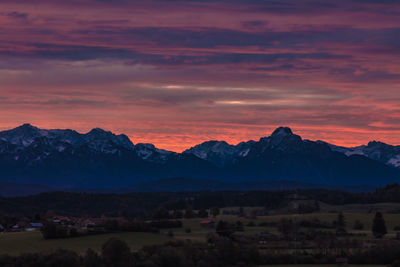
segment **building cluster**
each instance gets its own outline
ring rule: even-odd
[[[107,222],[112,221],[116,221],[119,223],[124,223],[128,221],[122,217],[108,217],[104,216],[96,218],[83,218],[79,217],[59,216],[54,216],[45,220],[37,221],[32,221],[22,220],[15,224],[9,227],[6,227],[0,224],[0,232],[11,232],[34,231],[39,230],[47,223],[51,223],[62,226],[81,229],[85,229],[103,225]]]
[[[43,223],[41,222],[28,222],[22,221],[15,224],[8,228],[0,224],[0,232],[12,232],[29,231],[33,231],[38,230],[43,227]]]

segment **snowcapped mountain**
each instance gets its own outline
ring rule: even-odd
[[[223,182],[272,181],[288,181],[332,185],[381,185],[397,181],[400,177],[400,148],[377,142],[371,142],[366,146],[351,148],[338,147],[324,142],[304,140],[286,127],[279,127],[269,136],[261,138],[257,141],[242,142],[236,145],[231,145],[224,141],[208,141],[193,147],[181,153],[177,153],[160,149],[151,144],[141,143],[134,145],[126,135],[117,135],[111,132],[96,128],[84,134],[71,130],[46,130],[25,124],[14,129],[0,132],[0,182],[37,184],[54,187],[113,187],[128,186],[136,183],[168,178],[183,177],[194,179],[215,179]]]
[[[40,129],[29,124],[24,124],[11,130],[0,132],[0,140],[5,141],[17,146],[19,148],[24,148],[28,147],[34,143],[36,139],[43,138],[69,144],[75,147],[84,144],[90,144],[91,148],[95,150],[103,151],[110,147],[110,143],[129,149],[133,149],[133,144],[127,136],[122,134],[121,135],[117,135],[99,128],[95,128],[86,134],[81,134],[75,131],[67,129],[68,130],[59,130],[61,129],[50,130]]]
[[[298,149],[302,141],[300,136],[294,134],[289,127],[279,127],[268,137],[261,138],[258,142],[252,141],[242,142],[236,145],[231,145],[224,141],[208,141],[195,146],[183,152],[184,153],[192,154],[200,158],[208,161],[217,166],[222,167],[228,164],[232,164],[240,159],[245,157],[249,154],[261,153],[267,150],[275,149],[282,150],[289,150]]]
[[[173,155],[177,155],[177,153],[170,151],[165,150],[156,148],[153,144],[147,143],[139,143],[134,146],[134,149],[133,149],[138,156],[143,159],[149,161],[161,163],[161,162],[165,162],[169,157]]]
[[[0,132],[0,168],[3,172],[0,176],[0,182],[12,182],[67,187],[111,187],[132,185],[135,181],[143,181],[181,175],[185,176],[194,172],[196,177],[205,176],[207,171],[215,170],[211,164],[191,155],[184,155],[160,149],[151,144],[133,144],[127,136],[122,134],[118,135],[96,128],[84,134],[71,130],[50,130],[40,129],[29,124],[24,124],[14,129]]]
[[[348,156],[355,155],[360,155],[365,156],[371,159],[384,163],[384,164],[398,168],[400,168],[400,146],[393,146],[381,142],[373,141],[368,143],[368,145],[364,145],[356,147],[349,148],[336,146],[332,145],[329,145],[333,151],[337,151],[343,153]]]
[[[220,167],[224,166],[228,163],[233,161],[239,157],[245,157],[249,151],[254,141],[242,142],[236,145],[231,145],[224,141],[218,141],[212,140],[214,141],[208,141],[201,144],[195,146],[183,152],[187,154],[192,154],[199,158],[206,160]]]
[[[265,152],[274,150],[290,152],[297,151],[302,148],[303,141],[300,136],[294,134],[290,128],[286,127],[279,127],[268,137],[263,137],[258,141],[252,141],[242,142],[236,145],[231,145],[223,141],[208,141],[193,147],[183,152],[183,153],[192,154],[200,158],[208,161],[217,166],[222,167],[229,164],[233,164],[241,159],[246,157],[249,155],[257,156]]]
[[[11,130],[7,130],[2,132],[0,132],[0,140],[5,141],[17,146],[21,147],[25,147],[30,145],[34,140],[36,138],[47,134],[47,131],[43,131],[37,128],[32,126],[29,124],[25,124],[23,125]]]

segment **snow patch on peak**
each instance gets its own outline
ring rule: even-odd
[[[139,143],[135,145],[136,148],[147,149],[156,149],[154,145],[150,143]]]
[[[104,142],[111,142],[115,144],[123,147],[130,150],[133,149],[134,145],[133,144],[127,136],[123,134],[117,135],[116,135],[110,131],[106,131],[100,128],[95,128],[88,132],[89,133],[83,135],[83,139],[87,142],[95,142],[99,143]]]
[[[234,153],[234,146],[227,143],[227,142],[223,141],[211,140],[212,141],[207,141],[193,147],[183,152],[185,153],[189,153],[206,160],[212,154],[223,156],[224,155],[230,155]]]
[[[134,150],[138,156],[145,160],[153,161],[154,162],[162,162],[166,160],[167,160],[169,155],[175,154],[175,152],[165,150],[156,148],[153,144],[149,143],[139,143],[134,146]]]
[[[24,124],[13,129],[0,132],[0,139],[22,148],[30,146],[37,138],[42,138],[42,137],[70,144],[73,146],[79,146],[87,143],[91,148],[99,151],[103,151],[105,147],[115,145],[121,146],[129,150],[133,150],[133,144],[127,136],[122,134],[120,135],[116,135],[111,132],[99,128],[95,128],[85,134],[81,134],[75,131],[71,130],[51,129],[53,130],[40,129],[29,124]]]
[[[395,167],[400,167],[400,155],[398,155],[390,159],[389,160],[387,163],[389,165],[391,165]]]
[[[195,146],[183,152],[183,153],[188,154],[192,154],[199,158],[206,160],[212,163],[217,166],[222,167],[228,163],[233,161],[237,158],[247,156],[254,142],[255,141],[242,142],[235,146],[228,143],[224,141],[220,141],[212,140],[213,141],[208,141]]]
[[[362,146],[358,147],[352,148],[346,150],[344,153],[346,156],[357,155],[365,155],[364,151],[364,147]]]
[[[250,150],[250,148],[248,148],[239,152],[239,156],[244,157],[246,157],[248,154]]]

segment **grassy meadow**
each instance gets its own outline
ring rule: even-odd
[[[190,240],[194,242],[205,242],[207,233],[215,231],[214,229],[207,228],[200,226],[201,219],[198,218],[194,219],[183,219],[183,228],[173,229],[174,237],[168,237],[168,229],[161,230],[161,234],[127,232],[87,236],[63,239],[45,240],[39,231],[31,232],[0,233],[0,254],[18,255],[22,253],[33,252],[50,252],[61,248],[75,251],[79,253],[83,253],[89,248],[99,251],[103,243],[111,237],[116,237],[126,241],[132,250],[137,250],[144,246],[148,245],[161,244],[169,240],[175,239],[182,240]],[[315,213],[296,215],[280,215],[260,216],[252,220],[234,215],[218,215],[216,220],[226,220],[232,222],[241,221],[245,226],[245,231],[240,234],[251,235],[263,232],[269,232],[274,234],[278,234],[277,227],[267,227],[259,226],[260,223],[267,222],[277,222],[283,218],[291,218],[294,220],[303,220],[317,218],[321,221],[331,222],[335,220],[339,211],[343,211],[345,218],[347,231],[354,233],[363,233],[367,235],[359,238],[367,240],[373,239],[371,231],[372,223],[375,210],[391,211],[400,208],[399,204],[388,203],[368,205],[353,205],[331,206],[321,203],[321,213]],[[396,226],[400,226],[400,214],[388,213],[384,213],[388,233],[384,238],[394,238],[397,232],[392,229]],[[353,225],[356,220],[361,221],[365,226],[363,230],[353,230]],[[250,227],[246,225],[251,221],[257,225]],[[246,212],[256,208],[244,208]],[[230,210],[239,209],[236,207],[231,207]],[[190,229],[190,233],[185,232],[186,229]]]
[[[128,232],[96,235],[72,238],[45,240],[39,231],[35,231],[32,232],[0,233],[0,254],[18,255],[22,253],[35,252],[51,252],[57,249],[63,249],[72,250],[82,254],[89,248],[91,248],[96,251],[100,251],[103,243],[111,237],[116,237],[126,242],[130,246],[132,250],[137,250],[144,246],[148,245],[161,244],[171,239],[165,235],[146,233],[134,233]]]

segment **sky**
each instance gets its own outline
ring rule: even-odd
[[[224,140],[232,144],[269,135],[277,126],[289,126],[296,133],[307,139],[327,141],[339,145],[354,146],[377,140],[392,144],[400,144],[400,1],[396,0],[245,0],[189,0],[183,1],[84,0],[0,0],[0,130],[12,128],[26,122],[42,128],[71,128],[84,133],[95,127],[127,134],[134,143],[147,142],[165,149],[180,151],[207,140]]]

